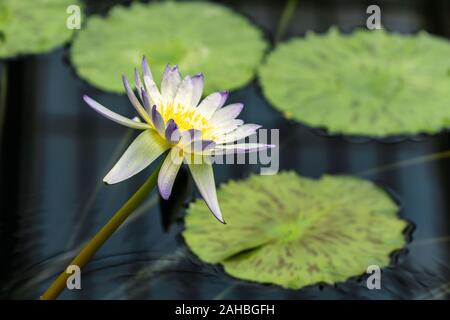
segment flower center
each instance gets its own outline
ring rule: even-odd
[[[191,129],[196,129],[202,131],[202,140],[214,140],[213,132],[214,128],[206,118],[195,108],[186,108],[183,106],[179,105],[175,107],[172,105],[166,105],[158,110],[161,114],[165,123],[172,118],[178,126],[181,132]]]

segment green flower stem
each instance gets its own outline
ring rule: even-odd
[[[69,265],[75,265],[80,268],[84,267],[101,247],[119,227],[143,201],[156,184],[159,171],[162,164],[162,160],[161,162],[152,174],[146,181],[134,194],[114,215],[107,223],[91,240],[81,251],[79,254]],[[40,298],[42,300],[51,300],[56,299],[59,295],[66,287],[66,282],[70,275],[64,270],[59,276]]]
[[[287,30],[289,26],[296,8],[298,0],[286,0],[286,4],[281,15],[276,32],[275,39],[275,44],[276,44],[281,41]]]

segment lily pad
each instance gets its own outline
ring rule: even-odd
[[[94,16],[88,20],[86,25],[75,40],[71,52],[73,62],[80,76],[97,87],[107,91],[122,93],[123,87],[119,76],[124,73],[130,78],[133,78],[132,70],[139,65],[143,55],[147,56],[157,83],[161,80],[161,76],[167,64],[179,64],[186,74],[204,73],[207,80],[205,84],[205,93],[226,89],[230,90],[243,86],[253,78],[267,46],[260,31],[251,25],[247,20],[223,6],[202,2],[182,3],[167,2],[163,3],[143,4],[137,3],[128,8],[118,6],[112,9],[107,17]]]
[[[347,176],[325,176],[317,180],[302,177],[293,172],[285,172],[272,176],[258,176],[254,175],[243,181],[233,181],[220,187],[218,196],[227,225],[216,224],[211,218],[203,201],[198,200],[191,205],[186,216],[186,228],[183,235],[189,247],[203,261],[214,264],[221,263],[225,271],[234,277],[264,283],[276,284],[286,288],[296,289],[315,283],[327,283],[331,284],[365,273],[369,265],[386,266],[390,263],[390,254],[395,250],[402,248],[406,242],[402,232],[407,225],[407,221],[397,218],[398,206],[384,191],[372,183],[358,178]]]
[[[20,54],[24,54],[43,53],[61,45],[69,39],[73,33],[73,30],[67,28],[66,23],[69,15],[66,11],[69,6],[79,4],[77,0],[2,0],[0,4],[0,58],[4,58],[13,57]]]
[[[450,126],[450,43],[446,40],[422,32],[415,35],[402,35],[379,30],[372,31],[359,30],[349,35],[344,35],[332,28],[328,33],[322,35],[310,33],[304,38],[292,40],[279,46],[267,59],[259,74],[264,93],[268,100],[286,116],[311,126],[325,128],[332,134],[360,135],[378,137],[398,135],[413,135],[421,133],[436,133]]]

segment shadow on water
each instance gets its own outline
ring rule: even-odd
[[[361,175],[394,192],[402,208],[401,215],[416,226],[407,250],[393,256],[393,264],[382,272],[382,290],[367,290],[363,275],[335,285],[313,285],[300,290],[287,290],[271,285],[262,285],[235,279],[226,275],[221,267],[203,264],[186,248],[181,237],[184,209],[195,196],[189,174],[185,170],[178,178],[175,188],[179,196],[172,203],[160,202],[155,193],[123,228],[109,240],[83,272],[83,291],[65,291],[61,297],[65,299],[115,298],[236,299],[242,298],[265,299],[398,298],[449,298],[450,270],[448,266],[450,247],[450,205],[449,158],[421,162],[388,170],[366,171],[388,164],[448,150],[450,146],[447,132],[418,140],[406,139],[393,143],[369,140],[359,143],[344,137],[330,137],[297,123],[286,120],[265,101],[256,80],[247,86],[230,94],[230,102],[239,101],[246,103],[241,119],[280,130],[280,170],[294,170],[303,176],[318,177],[325,173]],[[2,132],[1,159],[1,193],[0,238],[2,242],[0,284],[0,297],[5,298],[37,298],[80,248],[143,181],[152,168],[130,180],[114,186],[105,186],[100,182],[113,161],[133,137],[132,133],[97,116],[82,102],[81,97],[86,93],[127,116],[134,115],[125,97],[102,92],[81,81],[66,61],[67,48],[61,48],[51,53],[8,61],[8,88]],[[349,29],[362,24],[361,16],[353,14],[362,7],[355,2],[344,5],[331,1],[301,1],[294,15],[294,21],[287,33],[287,37],[304,34],[307,29],[324,31],[333,23]],[[247,1],[228,1],[232,7],[253,20],[272,39],[282,6],[273,2]],[[426,12],[425,19],[418,19],[422,2],[416,1],[407,9],[394,2],[386,18],[386,26],[406,32],[428,27],[432,14],[441,15],[442,7]],[[217,166],[215,174],[218,183],[233,179],[240,179],[259,169],[253,165]],[[434,21],[429,31],[445,35],[442,25]],[[105,1],[105,8],[114,1]],[[103,9],[91,8],[92,13]]]

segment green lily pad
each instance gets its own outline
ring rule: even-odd
[[[69,15],[66,11],[69,6],[79,4],[77,0],[2,0],[0,4],[0,58],[4,58],[13,57],[20,54],[26,54],[43,53],[61,45],[69,39],[73,33],[73,30],[67,28],[66,23]]]
[[[80,76],[92,84],[104,90],[122,93],[124,89],[119,75],[125,73],[129,78],[133,78],[133,67],[138,67],[143,55],[147,56],[157,83],[161,80],[161,76],[167,63],[179,64],[183,74],[195,74],[203,71],[206,77],[205,93],[226,89],[230,90],[243,86],[253,78],[267,46],[260,31],[254,27],[245,19],[223,6],[203,2],[183,3],[164,2],[166,3],[141,4],[137,3],[128,8],[118,6],[112,9],[107,17],[92,16],[74,42],[71,52],[73,62]]]
[[[436,133],[450,126],[450,42],[422,32],[416,35],[401,35],[379,30],[372,31],[359,30],[350,35],[344,35],[332,28],[327,34],[308,34],[305,38],[292,40],[279,46],[267,59],[266,63],[260,68],[260,79],[265,95],[270,102],[286,116],[314,127],[324,127],[332,134],[359,135],[381,137],[396,135],[412,135],[420,133]]]
[[[222,264],[225,271],[234,277],[264,283],[276,284],[286,288],[296,289],[315,283],[327,283],[331,284],[365,273],[369,265],[387,266],[390,262],[390,254],[395,250],[402,248],[406,242],[402,232],[407,225],[407,221],[397,218],[398,206],[384,191],[371,182],[348,176],[325,176],[317,180],[302,177],[293,172],[284,172],[273,176],[253,176],[243,181],[233,181],[221,186],[218,192],[219,201],[227,224],[223,225],[214,222],[208,214],[208,209],[203,201],[198,200],[191,205],[186,216],[186,228],[183,235],[187,244],[200,259],[208,263]]]

